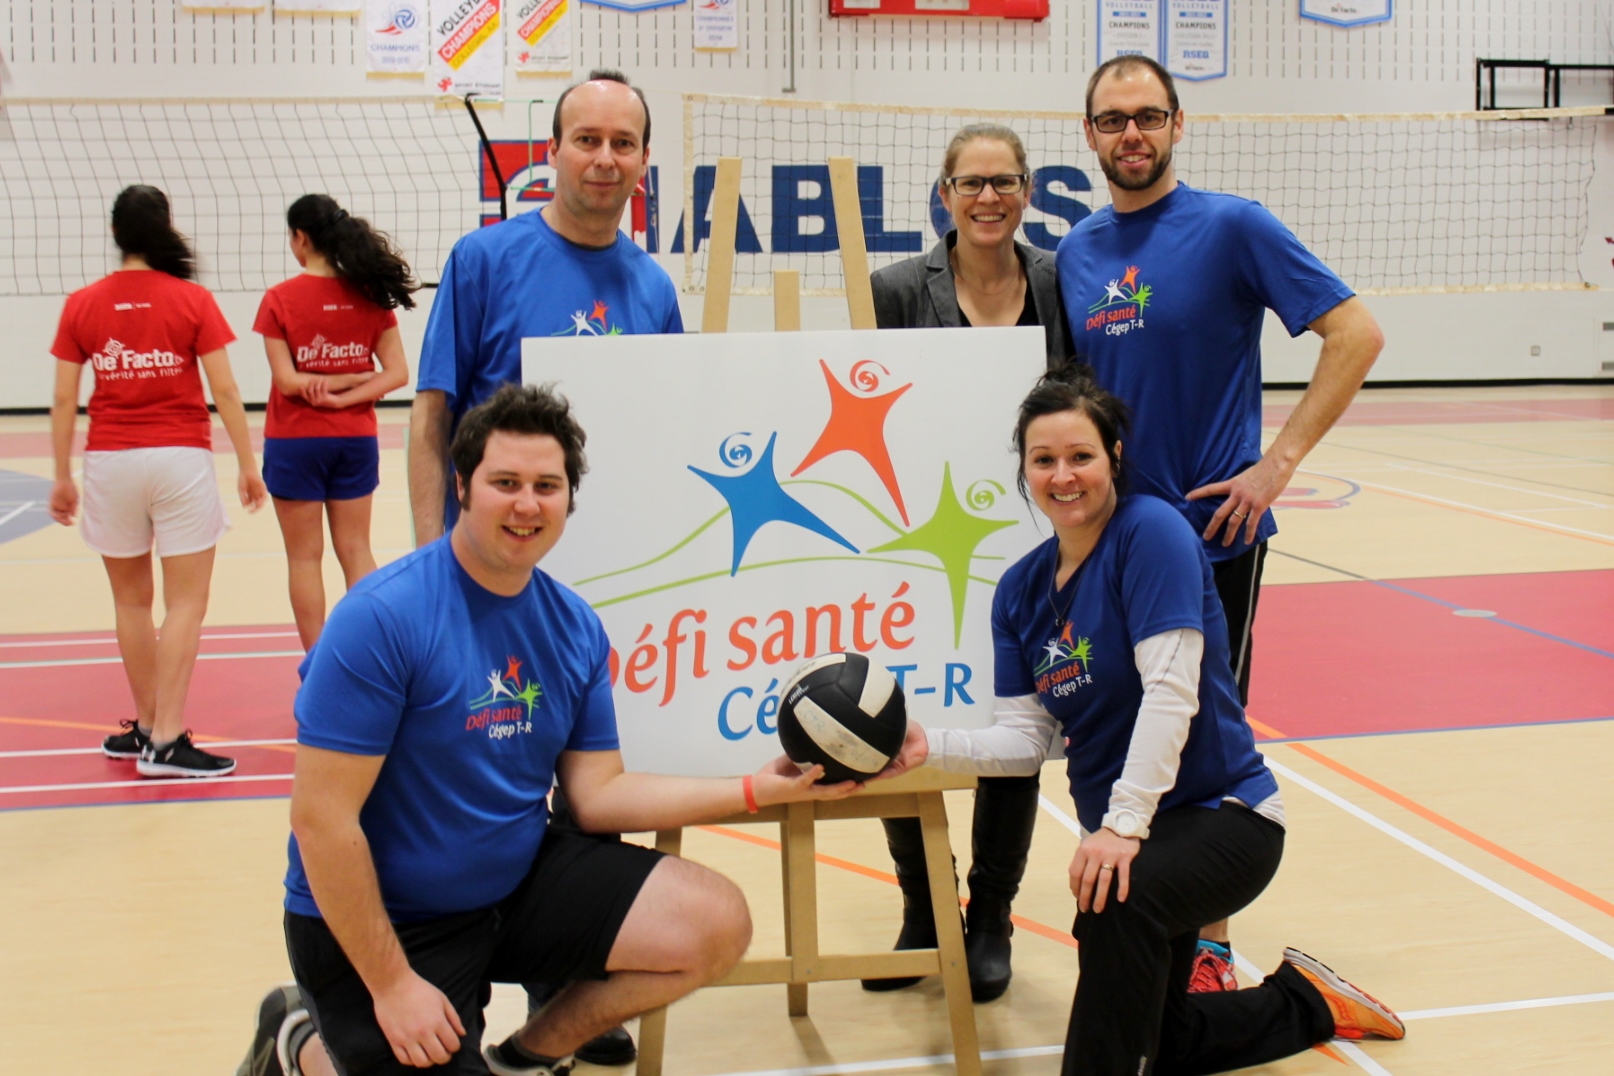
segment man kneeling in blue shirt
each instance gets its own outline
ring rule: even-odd
[[[729,880],[703,867],[646,848],[547,830],[547,796],[557,777],[584,830],[613,833],[674,828],[766,804],[847,796],[858,785],[815,786],[821,767],[802,773],[784,758],[743,779],[695,779],[624,772],[614,718],[607,634],[587,603],[535,567],[561,537],[584,470],[584,436],[564,400],[541,388],[507,386],[465,416],[451,446],[461,513],[450,534],[371,574],[340,603],[302,667],[284,926],[297,987],[273,990],[261,1007],[257,1038],[243,1068],[256,1076],[393,1073],[409,1070],[563,1076],[577,1047],[627,1018],[663,1006],[728,972],[746,951],[752,929],[744,896]],[[569,984],[508,1040],[479,1051],[488,983],[538,980]]]

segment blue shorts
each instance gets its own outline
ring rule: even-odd
[[[374,436],[351,437],[264,438],[263,478],[271,495],[284,500],[319,501],[356,499],[372,494],[379,485],[379,459],[378,438]]]

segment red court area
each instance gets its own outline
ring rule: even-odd
[[[1260,725],[1291,739],[1614,718],[1614,570],[1271,586],[1263,590],[1258,618],[1250,715]],[[294,732],[291,708],[300,653],[295,633],[287,625],[207,630],[188,705],[198,741],[239,759],[237,773],[220,781],[141,781],[132,762],[107,760],[97,750],[102,736],[133,713],[111,634],[0,638],[0,809],[288,794]]]

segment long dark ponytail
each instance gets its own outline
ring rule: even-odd
[[[385,309],[415,307],[412,295],[419,287],[408,264],[386,234],[375,230],[365,219],[352,216],[327,194],[308,194],[296,200],[287,210],[287,223],[291,230],[304,232],[315,250],[325,258],[336,275],[357,287],[370,301]]]
[[[194,255],[184,238],[173,228],[168,198],[160,189],[147,185],[132,185],[121,191],[114,201],[111,213],[111,223],[114,241],[124,255],[141,258],[151,268],[185,280],[193,279],[196,272]]]

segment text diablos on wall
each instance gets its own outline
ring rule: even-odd
[[[1007,567],[1049,533],[1017,495],[1011,440],[1017,405],[1044,368],[1044,333],[1030,328],[660,336],[596,336],[584,334],[524,341],[526,381],[558,383],[588,433],[588,471],[564,537],[541,567],[579,592],[600,614],[613,645],[614,692],[626,763],[633,769],[710,775],[746,772],[780,752],[776,729],[779,688],[802,661],[835,650],[864,652],[900,678],[913,716],[929,726],[980,726],[990,723],[992,688],[990,609],[996,581]]]

